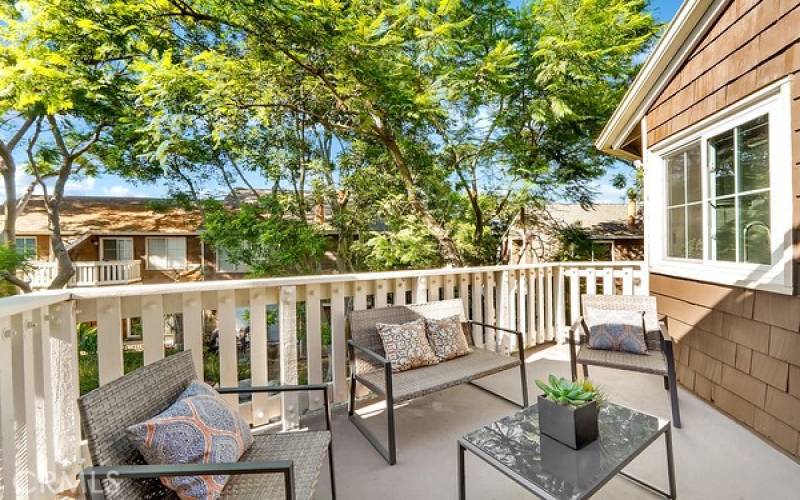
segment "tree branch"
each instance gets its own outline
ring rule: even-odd
[[[9,151],[13,151],[18,143],[24,136],[35,120],[35,116],[31,116],[26,118],[26,119],[21,126],[17,131],[11,138],[5,146]]]
[[[19,278],[14,274],[8,271],[0,271],[0,279],[3,279],[16,286],[25,293],[31,293],[32,289],[29,282],[23,280]]]

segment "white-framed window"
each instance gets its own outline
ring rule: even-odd
[[[215,252],[217,260],[216,263],[217,272],[230,273],[244,273],[249,272],[249,266],[244,263],[233,263],[229,258],[227,250],[222,247],[218,247]]]
[[[187,268],[186,237],[148,237],[146,241],[147,259],[146,257],[147,269],[158,270],[181,270]]]
[[[787,293],[793,293],[791,268],[792,236],[791,146],[790,93],[788,80],[770,86],[669,138],[645,153],[646,227],[650,266],[653,271],[700,280]]]
[[[103,237],[100,240],[100,261],[116,261],[133,260],[133,238]]]
[[[18,255],[23,256],[28,259],[36,259],[38,255],[37,241],[37,237],[16,237],[15,241],[15,245],[16,251]]]

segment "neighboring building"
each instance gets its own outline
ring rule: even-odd
[[[598,261],[637,260],[643,257],[644,242],[642,226],[635,203],[619,203],[617,204],[597,204],[587,209],[578,204],[551,204],[541,210],[524,210],[516,217],[509,228],[503,242],[503,261],[513,263],[531,263],[551,261],[561,251],[559,237],[559,233],[571,229],[578,229],[591,243],[591,260]]]
[[[644,169],[644,213],[651,292],[658,297],[660,311],[667,315],[671,334],[677,343],[680,383],[795,456],[800,456],[800,309],[798,265],[800,253],[800,85],[800,0],[686,0],[597,141],[598,148],[612,155],[642,162]]]
[[[226,259],[224,252],[217,252],[203,244],[199,234],[201,219],[200,213],[173,207],[161,209],[153,208],[158,205],[169,206],[164,200],[148,198],[133,198],[66,196],[61,207],[62,234],[77,270],[71,286],[92,286],[138,282],[157,283],[206,279],[227,279],[243,277],[247,270],[246,266],[233,264]],[[33,196],[25,211],[17,220],[17,248],[31,257],[33,270],[29,277],[35,287],[47,286],[56,273],[51,237],[46,210],[41,196]]]

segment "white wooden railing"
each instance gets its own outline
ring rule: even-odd
[[[259,279],[73,289],[39,292],[0,300],[0,499],[53,498],[53,493],[73,484],[83,456],[76,403],[79,387],[77,323],[93,322],[98,329],[97,358],[100,385],[123,375],[123,325],[129,318],[141,318],[144,364],[164,358],[165,314],[182,315],[183,348],[192,350],[196,369],[203,374],[203,343],[204,311],[216,311],[220,384],[233,387],[241,382],[238,377],[237,319],[243,310],[249,310],[250,338],[249,358],[250,384],[298,383],[298,304],[303,302],[307,375],[310,384],[331,380],[334,402],[343,403],[347,398],[346,310],[459,298],[472,319],[522,329],[526,346],[563,339],[568,319],[578,315],[580,293],[648,294],[648,273],[641,262],[542,264]],[[257,426],[278,418],[287,429],[296,425],[303,410],[321,408],[321,398],[297,399],[257,395],[239,406],[244,416]],[[277,307],[280,343],[278,359],[269,359],[267,309]],[[495,335],[487,329],[486,349],[516,350],[512,336]],[[330,320],[329,374],[323,374],[322,331]],[[269,380],[268,363],[280,364],[280,381]]]
[[[123,260],[121,261],[83,261],[73,262],[75,273],[69,282],[69,287],[81,287],[126,284],[141,281],[141,260]],[[33,289],[46,288],[57,275],[57,264],[53,261],[36,261],[29,263],[30,270],[26,270],[24,278],[30,281]]]

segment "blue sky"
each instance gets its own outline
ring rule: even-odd
[[[66,188],[67,195],[85,195],[118,197],[125,196],[145,196],[152,197],[165,196],[168,188],[162,184],[134,184],[116,176],[105,175],[94,178],[77,178],[70,181]],[[625,194],[611,186],[610,180],[617,172],[622,171],[628,173],[631,169],[621,164],[609,170],[606,175],[596,181],[594,187],[598,194],[596,200],[598,202],[619,202],[623,200]],[[651,0],[649,8],[659,22],[669,22],[681,4],[681,0]],[[18,175],[18,192],[29,184],[30,180],[24,176]],[[521,4],[523,0],[511,0],[512,4]],[[257,185],[259,181],[258,177],[250,180]],[[0,190],[0,200],[4,195]],[[19,158],[18,162],[22,163],[23,159]],[[220,185],[220,192],[224,191]]]

